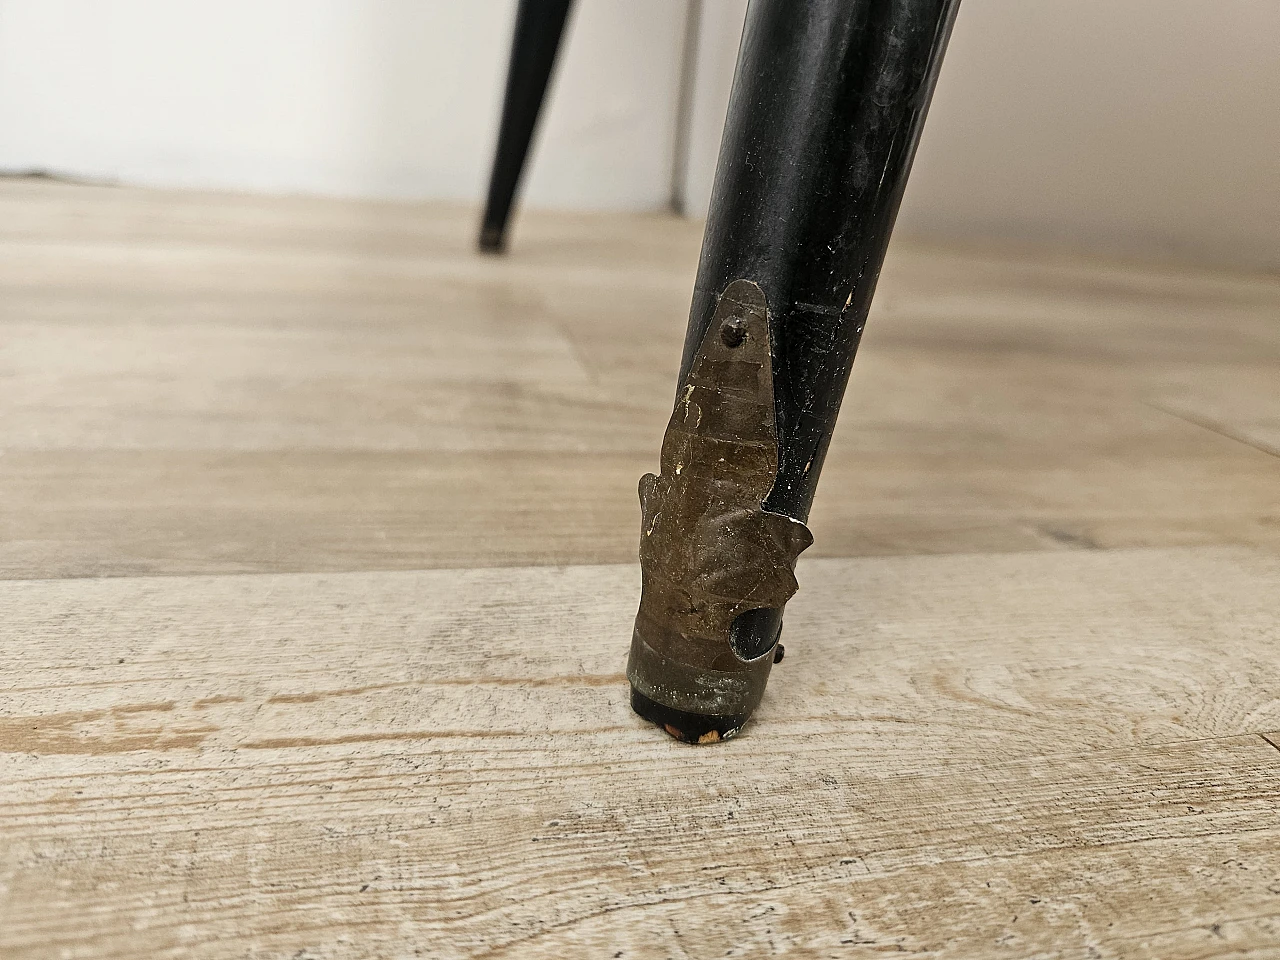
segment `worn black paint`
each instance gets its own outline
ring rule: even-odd
[[[680,382],[684,380],[720,293],[735,279],[752,280],[764,290],[771,316],[780,468],[766,508],[806,521],[851,365],[857,348],[959,0],[751,0],[722,145],[692,305]]]

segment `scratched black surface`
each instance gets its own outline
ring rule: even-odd
[[[722,291],[735,279],[748,279],[763,288],[771,316],[779,454],[779,476],[765,506],[805,521],[865,321],[958,3],[952,0],[753,0],[748,14],[692,305],[680,379],[682,385]]]

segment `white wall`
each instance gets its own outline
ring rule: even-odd
[[[492,152],[515,0],[0,0],[0,170],[37,169],[134,183],[370,196],[478,199]],[[899,224],[903,233],[1020,243],[1045,242],[1089,249],[1280,267],[1280,3],[1275,0],[965,0]],[[579,0],[524,195],[533,205],[660,210],[668,202],[679,66],[687,0]],[[705,0],[686,192],[695,212],[708,196],[746,0]]]
[[[1280,3],[1275,0],[964,0],[901,215],[900,226],[909,233],[1055,244],[1156,257],[1171,256],[1280,268]]]
[[[0,0],[0,170],[34,169],[131,183],[367,196],[475,198],[488,175],[516,0]],[[632,0],[582,0],[573,17],[527,192],[531,202],[558,206],[656,208],[668,200],[678,59],[684,31],[685,0],[646,0],[640,17]]]
[[[899,221],[899,233],[1011,244],[1030,242],[1098,251],[1280,268],[1280,3],[1275,0],[963,0]],[[711,115],[723,115],[731,69],[746,0],[705,0],[718,25],[702,31],[703,65],[715,75],[700,80],[687,193],[691,210],[706,210],[718,131]]]
[[[690,147],[684,187],[687,211],[704,217],[710,201],[720,140],[728,105],[748,0],[703,0],[698,41],[697,69],[693,78],[694,92],[690,123]]]

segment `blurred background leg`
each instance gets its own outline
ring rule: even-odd
[[[506,229],[544,97],[573,0],[519,0],[499,135],[479,240],[480,250],[502,253],[506,243]]]

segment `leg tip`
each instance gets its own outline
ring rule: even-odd
[[[660,704],[637,691],[633,688],[631,692],[631,707],[636,714],[660,727],[669,735],[680,742],[698,745],[717,743],[734,737],[748,721],[750,715],[715,716],[685,712]]]
[[[478,247],[481,252],[492,254],[501,254],[506,252],[506,240],[504,231],[500,228],[487,226],[482,228],[478,241]]]

